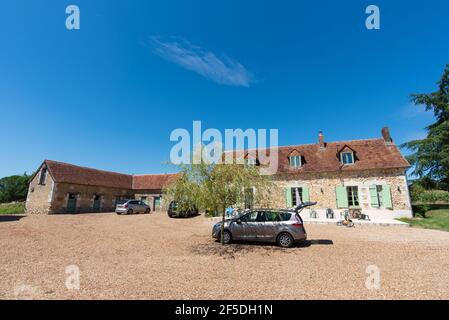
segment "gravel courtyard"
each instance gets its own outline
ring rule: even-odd
[[[119,216],[112,214],[97,214],[12,217],[0,216],[0,240],[1,244],[0,265],[0,299],[32,298],[37,299],[409,299],[439,298],[449,299],[449,233],[400,227],[383,227],[367,226],[350,229],[329,225],[307,225],[309,240],[304,246],[287,249],[282,249],[272,245],[234,244],[223,248],[210,237],[212,222],[202,216],[186,219],[170,219],[163,213],[144,215]],[[70,265],[77,265],[80,271],[80,290],[66,289],[66,268]],[[365,285],[368,276],[367,269],[372,264],[380,269],[380,289],[368,290]]]

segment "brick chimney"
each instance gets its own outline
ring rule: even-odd
[[[383,127],[381,133],[382,131],[382,136],[386,144],[393,144],[393,139],[391,137],[390,132],[388,127]]]
[[[319,144],[320,149],[325,149],[325,145],[323,132],[321,131],[319,131],[319,135],[318,136],[319,140],[318,144]]]

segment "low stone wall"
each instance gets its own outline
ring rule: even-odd
[[[366,209],[361,212],[369,217],[372,221],[388,219],[392,220],[398,218],[406,217],[410,217],[410,210],[398,210],[376,209]],[[327,219],[326,213],[326,209],[314,209],[317,215],[316,219]],[[334,219],[341,220],[341,213],[346,209],[338,209],[332,208],[334,215]],[[310,213],[311,209],[304,209],[300,214],[303,218],[307,218],[308,220],[312,220]]]

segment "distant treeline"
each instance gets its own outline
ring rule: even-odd
[[[25,201],[27,197],[29,183],[31,176],[26,174],[20,175],[16,175],[5,177],[0,179],[0,203],[18,202]]]

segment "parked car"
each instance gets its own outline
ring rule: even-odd
[[[170,218],[175,217],[179,217],[186,218],[190,216],[198,215],[199,211],[198,210],[195,206],[191,210],[183,211],[178,210],[178,203],[175,201],[171,201],[168,208],[168,215]]]
[[[138,200],[120,200],[122,201],[117,201],[116,208],[115,210],[117,214],[126,214],[141,213],[145,213],[147,214],[151,212],[151,208],[146,204],[142,201]]]
[[[282,247],[289,247],[293,246],[295,242],[307,240],[307,234],[301,217],[299,213],[302,209],[316,204],[316,202],[308,202],[297,206],[293,209],[255,209],[246,211],[234,218],[226,220],[224,224],[224,243],[227,244],[234,240],[237,241],[252,241],[275,242]],[[212,237],[221,241],[221,228],[222,222],[218,222],[213,226],[212,233]]]

